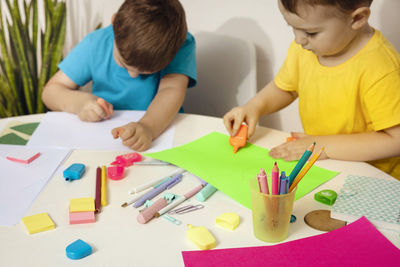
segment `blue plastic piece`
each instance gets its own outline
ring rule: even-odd
[[[85,171],[85,165],[80,163],[74,163],[66,169],[64,170],[63,175],[66,181],[70,181],[80,179]]]
[[[296,215],[295,217],[292,213],[290,220],[290,223],[294,223],[296,220]]]
[[[88,244],[80,239],[77,240],[66,247],[66,254],[68,258],[75,260],[83,258],[91,254],[92,254],[92,247]]]

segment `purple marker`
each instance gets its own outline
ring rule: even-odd
[[[279,194],[281,195],[283,194],[287,194],[288,182],[287,184],[288,179],[286,179],[285,171],[283,171],[281,172],[280,181],[280,190]]]

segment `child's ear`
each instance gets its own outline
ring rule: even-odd
[[[371,12],[369,7],[360,7],[353,11],[351,15],[352,17],[352,26],[353,30],[357,30],[361,28],[368,23],[368,20]]]
[[[115,20],[116,14],[115,12],[112,16],[111,20],[111,24],[113,24]]]

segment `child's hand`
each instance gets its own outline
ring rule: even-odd
[[[248,106],[244,105],[245,106],[239,106],[234,108],[224,115],[223,120],[225,126],[230,135],[233,136],[237,133],[242,123],[245,122],[248,127],[248,137],[250,138],[254,133],[257,122],[259,118],[259,114],[255,110]]]
[[[115,128],[112,130],[112,134],[115,139],[119,137],[122,139],[124,145],[129,147],[134,150],[139,151],[143,151],[148,149],[152,143],[153,135],[150,129],[141,123],[132,122],[128,124],[121,127]]]
[[[307,148],[315,141],[316,141],[314,136],[307,135],[303,133],[291,133],[291,135],[295,140],[287,142],[275,147],[270,150],[269,155],[274,158],[281,158],[286,161],[290,161],[299,160],[304,153]],[[319,160],[328,158],[326,153],[322,153]],[[317,143],[314,152],[320,150],[321,144]]]
[[[88,121],[93,122],[100,121],[106,119],[108,119],[113,112],[113,105],[100,98],[95,97],[97,96],[92,95],[84,104],[79,110],[77,114],[79,118],[83,121]],[[101,101],[97,100],[101,99]]]

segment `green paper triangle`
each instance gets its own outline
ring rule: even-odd
[[[28,123],[15,126],[11,127],[11,129],[21,132],[28,135],[32,135],[33,133],[36,129],[39,124],[39,122],[36,122],[32,123]]]
[[[25,144],[29,141],[22,138],[16,134],[14,133],[10,133],[0,137],[0,144],[4,144],[19,145],[27,145]]]

